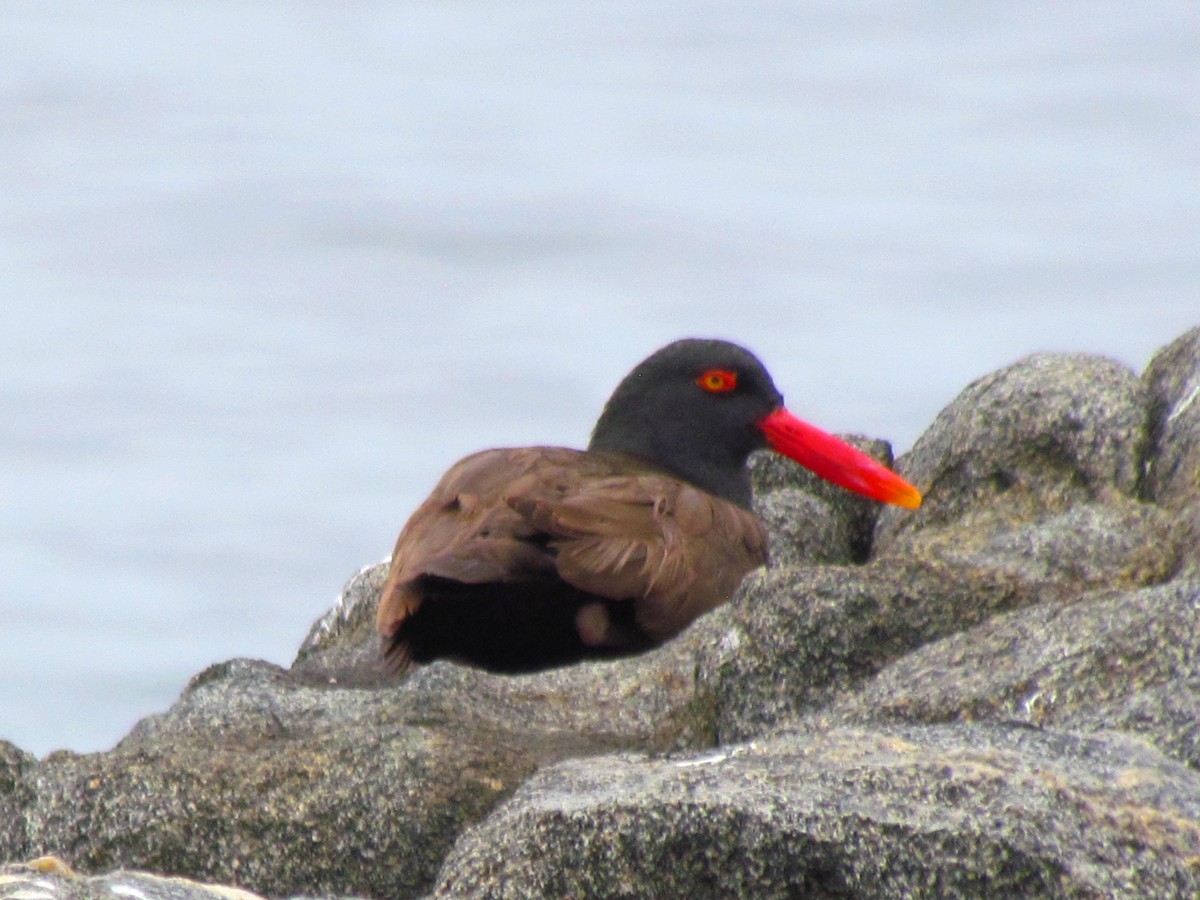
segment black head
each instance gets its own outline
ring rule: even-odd
[[[639,364],[617,387],[595,425],[589,449],[622,453],[638,457],[702,489],[748,508],[752,497],[746,459],[753,450],[767,446],[766,436],[757,425],[770,413],[782,406],[782,397],[762,363],[746,349],[724,341],[689,339],[672,342]]]

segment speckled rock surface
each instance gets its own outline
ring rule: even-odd
[[[66,897],[111,896],[128,888],[145,898],[209,896],[221,883],[267,896],[418,897],[434,890],[448,896],[797,896],[1199,896],[1200,732],[1200,328],[1162,349],[1141,378],[1110,360],[1076,354],[1034,356],[977,380],[953,401],[896,467],[927,493],[923,510],[879,510],[768,454],[752,459],[757,508],[773,534],[772,566],[749,576],[731,603],[702,617],[677,639],[640,657],[503,677],[439,661],[396,683],[382,677],[372,619],[384,568],[368,567],[352,580],[334,609],[313,626],[291,669],[243,659],[220,664],[196,676],[170,711],[144,720],[109,754],[56,753],[40,761],[0,742],[0,860],[58,854],[75,872],[34,871],[50,888],[18,882],[29,870],[0,870],[0,898],[26,889]],[[886,444],[858,442],[886,460]]]
[[[731,628],[719,642],[701,647],[700,688],[716,714],[715,729],[720,740],[740,740],[811,713],[875,675],[885,665],[922,645],[976,627],[994,614],[1037,604],[1069,603],[1097,589],[1133,589],[1166,582],[1179,572],[1183,555],[1174,513],[1139,498],[1139,479],[1151,441],[1150,395],[1132,372],[1108,360],[1078,355],[1034,356],[975,382],[954,399],[899,467],[927,493],[919,512],[891,508],[881,511],[870,561],[864,566],[788,566],[749,576],[730,608]]]
[[[876,544],[881,551],[910,534],[949,525],[973,524],[974,517],[993,528],[1115,496],[1136,497],[1151,433],[1149,394],[1133,372],[1112,360],[1084,354],[1037,354],[976,380],[942,411],[899,464],[906,476],[925,492],[925,504],[918,514],[891,509],[881,512]]]
[[[386,561],[363,568],[346,584],[333,608],[314,623],[298,651],[292,666],[293,673],[310,681],[349,685],[380,685],[388,682],[382,667],[374,619],[379,597],[389,566]]]
[[[1188,897],[1200,895],[1200,776],[1135,739],[1114,735],[1084,737],[997,726],[910,727],[873,730],[840,729],[811,735],[789,735],[674,758],[652,759],[630,755],[566,762],[542,771],[487,820],[463,836],[443,868],[435,897],[844,897],[871,898],[956,897]]]
[[[771,535],[770,567],[822,564],[860,563],[869,558],[879,504],[839,488],[819,478],[793,461],[775,453],[760,451],[751,455],[750,468],[755,496],[754,509],[766,524]],[[890,467],[894,462],[890,446],[885,442],[856,435],[842,435],[844,440]]]
[[[1177,539],[1184,552],[1183,562],[1192,574],[1200,574],[1200,326],[1188,332],[1156,354],[1142,377],[1152,399],[1154,446],[1147,464],[1145,491],[1148,497],[1173,513]]]
[[[1200,680],[1200,580],[1182,581],[1130,592],[1107,592],[1067,604],[1045,604],[996,616],[977,627],[926,645],[883,669],[869,684],[823,711],[830,721],[849,723],[892,721],[944,722],[958,720],[1010,721],[1080,730],[1120,727],[1149,738],[1184,761],[1200,766],[1194,754],[1195,721],[1191,702],[1184,702],[1170,717],[1150,717],[1146,697],[1166,685],[1184,686]],[[1190,742],[1178,736],[1192,733]]]
[[[1200,326],[1189,331],[1156,354],[1148,366],[1143,379],[1152,400],[1152,412],[1156,427],[1154,431],[1155,444],[1153,458],[1147,473],[1147,494],[1159,502],[1176,504],[1195,500],[1200,494]]]
[[[35,758],[9,742],[0,740],[0,859],[20,859],[28,854],[28,836],[23,813],[35,800],[33,777],[37,763]]]
[[[1012,577],[984,571],[958,572],[947,566],[906,561],[887,566],[794,568],[750,575],[727,612],[731,624],[718,641],[700,648],[699,689],[714,717],[714,729],[720,741],[743,740],[808,715],[877,673],[882,666],[929,641],[979,623],[994,612],[1037,602],[1043,595]]]
[[[370,896],[413,896],[426,887],[461,827],[478,819],[536,767],[523,748],[459,735],[455,740],[435,729],[409,725],[383,692],[317,689],[291,682],[284,671],[263,663],[236,661],[201,673],[172,713],[143,725],[110,753],[81,755],[58,753],[45,758],[35,774],[36,799],[26,811],[31,852],[58,854],[83,873],[129,868],[237,885],[262,894],[362,894]]]

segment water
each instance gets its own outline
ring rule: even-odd
[[[307,629],[358,567],[386,556],[401,524],[450,461],[481,446],[537,442],[580,445],[608,391],[632,363],[671,338],[690,334],[735,337],[763,355],[794,410],[828,428],[887,437],[903,450],[969,379],[1038,349],[1098,351],[1141,369],[1154,349],[1199,321],[1200,5],[1181,2],[1024,4],[514,3],[9,3],[0,12],[0,556],[0,735],[35,753],[111,747],[140,716],[163,709],[204,665],[242,654],[288,663]]]

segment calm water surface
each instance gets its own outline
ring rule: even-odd
[[[307,630],[358,567],[386,556],[399,526],[450,461],[481,446],[533,442],[581,445],[602,402],[627,367],[674,336],[734,337],[761,353],[796,411],[829,428],[890,438],[902,451],[968,380],[1037,349],[1102,352],[1140,369],[1155,349],[1200,320],[1200,4],[1189,2],[1012,4],[688,3],[4,3],[0,23],[0,735],[35,753],[111,747],[139,717],[167,707],[194,672],[239,654],[287,663]]]

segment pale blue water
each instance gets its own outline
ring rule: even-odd
[[[1090,350],[1142,367],[1153,350],[1200,320],[1200,3],[1187,2],[1022,4],[688,3],[3,3],[0,13],[0,735],[32,751],[108,748],[141,716],[165,708],[202,666],[240,654],[286,662],[349,575],[386,555],[401,523],[450,461],[480,446],[529,442],[582,444],[603,399],[628,367],[669,338],[693,334],[735,337],[763,355],[795,410],[825,427],[889,437],[903,450],[968,380],[1036,349]]]

